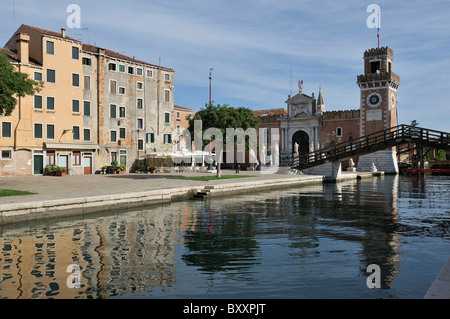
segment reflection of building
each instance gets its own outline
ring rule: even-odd
[[[44,235],[21,235],[19,238],[5,235],[0,238],[0,259],[2,266],[0,270],[0,298],[18,299],[25,298],[103,298],[146,290],[153,287],[165,287],[174,285],[176,262],[174,256],[174,247],[178,239],[178,232],[195,226],[195,214],[179,216],[179,214],[165,213],[160,207],[153,210],[131,213],[124,218],[95,219],[95,223],[84,222],[78,227],[71,224],[61,226],[52,232],[46,230]],[[81,288],[68,288],[66,282],[70,274],[66,269],[71,263],[81,267]]]
[[[21,175],[42,174],[45,166],[51,164],[66,168],[70,175],[93,174],[103,166],[115,161],[130,168],[135,161],[156,149],[160,152],[172,151],[171,135],[173,128],[174,70],[135,59],[113,51],[84,43],[67,36],[64,28],[59,33],[25,25],[21,25],[2,50],[18,71],[28,74],[31,79],[44,82],[44,89],[33,96],[18,97],[18,104],[12,114],[0,118],[1,133],[0,137],[0,175]]]

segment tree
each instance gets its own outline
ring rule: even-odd
[[[194,117],[189,120],[189,127],[188,129],[192,137],[194,137],[194,121],[198,120],[202,121],[202,136],[208,128],[217,128],[221,132],[223,137],[226,137],[226,130],[231,128],[234,129],[241,128],[245,131],[249,128],[255,128],[259,125],[260,121],[257,117],[255,117],[251,109],[242,107],[236,108],[231,107],[227,104],[221,105],[220,104],[216,105],[207,103],[200,111],[196,112]],[[216,138],[216,136],[210,140],[205,140],[202,138],[202,147],[206,146]],[[217,176],[220,176],[220,160],[217,163]],[[248,148],[249,141],[247,136],[246,139],[246,147]],[[220,158],[222,154],[216,154],[216,158]]]
[[[28,78],[27,74],[16,71],[14,67],[10,62],[8,57],[4,52],[0,51],[0,115],[10,116],[17,104],[17,101],[16,97],[23,97],[27,95],[32,95],[40,91],[43,86],[43,82],[38,82]]]

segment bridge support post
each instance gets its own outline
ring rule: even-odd
[[[359,157],[357,168],[357,171],[365,172],[369,172],[373,170],[372,165],[373,163],[377,170],[385,173],[386,174],[396,174],[399,172],[397,160],[397,152],[390,150],[383,150],[365,155]]]
[[[323,180],[327,182],[333,182],[337,181],[340,177],[342,172],[342,167],[340,162],[331,162],[302,170],[303,175],[304,174],[311,175],[321,175],[323,176]]]

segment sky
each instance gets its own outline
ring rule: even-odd
[[[212,101],[216,104],[227,104],[234,107],[247,107],[254,110],[276,108],[285,108],[288,96],[298,93],[298,80],[302,79],[305,94],[317,96],[321,87],[327,111],[359,109],[360,92],[356,82],[356,76],[363,73],[363,55],[365,50],[378,46],[376,28],[368,28],[367,21],[372,12],[366,12],[371,3],[380,7],[380,46],[388,46],[394,50],[393,72],[400,76],[400,86],[398,90],[398,124],[410,124],[413,119],[422,127],[450,132],[450,1],[382,0],[326,0],[134,0],[126,1],[70,0],[0,0],[0,42],[3,47],[20,25],[25,24],[54,31],[65,28],[68,36],[154,64],[174,69],[174,103],[197,111],[209,102],[210,72]],[[71,3],[80,7],[80,28],[71,28],[67,21],[73,12],[66,9]]]

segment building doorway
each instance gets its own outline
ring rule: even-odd
[[[67,173],[68,171],[68,155],[59,155],[59,164],[58,166],[65,169]]]
[[[309,135],[304,131],[301,130],[296,132],[293,136],[292,141],[292,152],[295,153],[295,145],[297,142],[298,146],[298,151],[300,155],[303,154],[309,153]]]
[[[93,165],[92,155],[90,154],[85,154],[83,158],[83,159],[84,174],[92,174],[92,163]]]
[[[44,162],[43,154],[34,154],[33,157],[33,174],[40,175],[38,174],[43,174]]]

